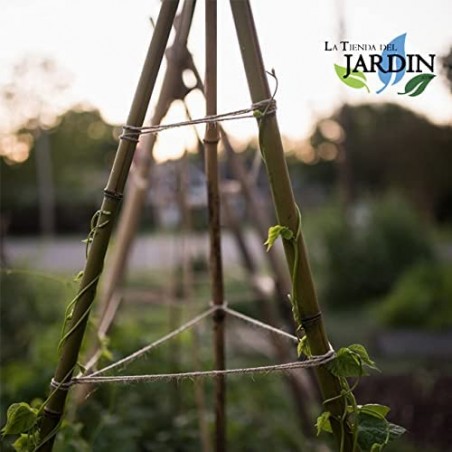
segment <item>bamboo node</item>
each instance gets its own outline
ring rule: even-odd
[[[301,324],[303,328],[304,329],[317,321],[322,317],[322,313],[320,310],[319,312],[313,315],[305,317],[300,319]]]
[[[117,192],[111,191],[107,189],[104,189],[104,195],[109,198],[114,199],[119,201],[122,200],[123,196],[124,195],[120,192]]]

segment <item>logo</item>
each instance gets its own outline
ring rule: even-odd
[[[375,93],[379,94],[404,80],[405,84],[403,90],[398,85],[397,94],[415,97],[423,93],[435,76],[434,72],[435,54],[422,55],[417,53],[409,54],[405,53],[406,32],[386,44],[357,44],[341,40],[339,44],[332,44],[325,40],[325,51],[344,51],[345,65],[334,64],[335,71],[339,79],[347,86],[356,89],[366,89],[368,93],[372,92],[371,86],[376,85]],[[375,79],[374,73],[378,76],[379,82]],[[380,50],[382,53],[372,53]],[[413,76],[410,74],[418,74]]]

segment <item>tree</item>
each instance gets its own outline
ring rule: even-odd
[[[60,230],[85,230],[98,201],[92,194],[100,194],[106,179],[106,174],[116,146],[116,140],[114,136],[114,127],[106,123],[97,110],[85,110],[81,108],[68,111],[58,118],[58,123],[52,129],[46,130],[54,172],[55,198],[57,217],[57,225]],[[38,217],[36,185],[36,159],[28,158],[24,162],[15,164],[5,159],[0,162],[1,174],[1,199],[2,213],[8,212],[11,217],[11,232],[35,232]],[[30,134],[29,129],[21,129],[16,135],[25,136]],[[35,152],[36,143],[31,149],[31,155]]]
[[[448,212],[450,217],[452,198],[452,182],[449,169],[452,165],[452,127],[436,125],[420,115],[395,104],[367,104],[356,106],[345,105],[329,120],[336,121],[345,113],[348,120],[344,127],[344,131],[350,163],[351,176],[358,194],[377,194],[392,189],[401,191],[430,218],[445,220]],[[336,145],[334,140],[329,139],[320,122],[310,139],[317,155],[326,144]]]
[[[2,143],[2,154],[11,162],[20,162],[26,160],[32,143],[35,142],[36,177],[39,207],[39,221],[42,234],[49,236],[55,232],[55,199],[52,162],[50,155],[49,141],[45,130],[52,126],[57,118],[58,102],[64,98],[64,93],[68,86],[68,76],[51,60],[44,58],[34,57],[24,59],[14,66],[10,82],[6,85],[0,95],[3,106],[6,110],[8,121],[7,130],[10,134],[21,128],[26,128],[30,133],[26,135],[27,140],[12,137]]]

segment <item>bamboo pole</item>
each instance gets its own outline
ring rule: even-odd
[[[266,207],[258,192],[250,181],[243,164],[232,147],[228,135],[220,124],[219,129],[223,145],[225,149],[227,158],[232,171],[239,182],[248,208],[257,230],[263,242],[265,242],[267,235],[266,225],[270,223],[270,217],[267,212]],[[266,255],[273,273],[276,287],[278,305],[283,318],[289,322],[293,322],[290,309],[287,304],[282,302],[287,298],[291,286],[289,272],[282,267],[276,249],[272,248]],[[197,81],[197,85],[204,91],[202,81],[196,66],[193,64],[191,69]],[[187,108],[187,116],[190,116]]]
[[[207,123],[204,140],[207,184],[209,222],[211,291],[214,305],[220,306],[224,303],[220,226],[220,202],[218,176],[218,158],[217,151],[219,139],[218,123]],[[217,110],[217,0],[206,0],[205,5],[206,39],[206,64],[205,83],[206,115],[215,115]],[[225,376],[221,375],[215,378],[215,452],[226,452],[226,385]],[[225,369],[225,355],[224,328],[225,316],[223,311],[217,310],[214,315],[214,340],[215,368],[219,370]]]
[[[232,172],[239,182],[248,210],[263,244],[267,237],[266,225],[270,224],[270,217],[258,192],[250,181],[242,162],[234,150],[227,134],[221,126],[219,126],[221,137]],[[242,258],[243,264],[251,279],[253,288],[262,304],[264,320],[271,325],[275,317],[275,313],[267,294],[262,291],[258,285],[254,283],[256,279],[257,270],[242,233],[233,213],[228,204],[227,196],[221,196],[223,210],[235,239]],[[308,391],[313,387],[309,373],[296,376],[291,373],[284,377],[293,396],[296,409],[301,421],[301,429],[308,438],[313,437],[313,428],[308,407],[312,407],[316,401],[316,397]],[[287,296],[290,292],[291,285],[288,271],[282,267],[276,248],[272,248],[269,252],[265,253],[271,267],[275,284],[276,300],[279,311],[284,321],[294,325],[289,304],[287,302]],[[272,343],[276,355],[281,362],[287,362],[289,354],[283,343],[276,337],[272,338]],[[199,84],[202,84],[199,73],[194,65],[192,70]],[[186,107],[188,118],[190,116]]]
[[[251,218],[262,243],[266,242],[268,226],[271,220],[266,207],[258,191],[249,179],[241,159],[234,150],[224,129],[221,129],[222,142],[225,150],[227,159],[235,178],[239,181],[242,193],[244,197]],[[282,317],[286,323],[294,324],[290,308],[287,302],[287,295],[290,291],[291,284],[289,272],[282,265],[276,248],[272,248],[265,254],[271,269],[274,278],[277,304]]]
[[[187,195],[189,188],[189,162],[188,153],[186,150],[180,162],[180,177],[179,200],[181,215],[181,222],[183,238],[183,245],[181,254],[182,260],[182,296],[188,306],[191,306],[193,301],[194,279],[192,260],[192,256],[189,245],[189,235],[193,230],[190,204]],[[207,412],[204,381],[201,379],[194,380],[194,396],[197,410],[200,441],[203,452],[212,452],[212,443],[209,430],[207,418]],[[195,368],[201,368],[202,364],[200,353],[201,340],[199,330],[199,324],[192,329],[192,355]],[[197,314],[196,310],[192,307],[189,312],[193,311],[193,315]]]
[[[282,281],[280,276],[284,274],[284,270],[279,264],[279,257],[274,247],[264,255],[273,257],[268,259],[272,268],[276,292],[272,294],[276,297],[277,307],[281,308],[279,316],[271,302],[271,296],[268,291],[264,290],[258,280],[258,269],[240,226],[239,222],[229,203],[228,193],[220,193],[223,214],[228,227],[232,233],[241,256],[244,269],[249,276],[252,288],[257,296],[264,320],[267,324],[274,324],[276,318],[282,316],[287,323],[286,313],[290,315],[290,324],[294,324],[290,309],[285,302],[284,307],[287,309],[282,309],[282,302],[287,300],[287,295],[290,291],[290,283],[285,277]],[[265,225],[270,222],[262,219],[267,217],[262,200],[247,176],[243,163],[238,157],[231,144],[227,134],[221,126],[219,126],[222,141],[234,175],[239,181],[249,211],[261,236],[263,244],[267,237]],[[313,438],[314,431],[309,408],[316,404],[316,397],[313,393],[311,379],[309,373],[295,375],[291,372],[283,376],[293,396],[294,403],[301,422],[301,428],[306,437]],[[290,361],[291,357],[289,351],[283,342],[276,336],[271,336],[272,344],[277,359],[282,363]],[[199,77],[196,68],[194,68],[195,77]],[[187,116],[190,116],[187,110]]]
[[[243,267],[248,276],[257,299],[264,321],[268,324],[275,326],[276,320],[280,317],[276,311],[270,294],[259,284],[258,275],[258,269],[249,247],[238,219],[229,203],[228,194],[226,193],[222,195],[222,205],[225,219],[228,227],[233,235],[242,260]],[[283,373],[282,376],[288,388],[292,394],[293,402],[300,421],[300,427],[305,437],[310,438],[314,438],[314,423],[312,418],[311,409],[316,403],[316,398],[312,390],[312,384],[308,373],[303,373],[299,372],[296,376],[294,373]],[[278,336],[274,335],[270,335],[269,337],[273,352],[278,362],[283,363],[293,360],[292,354],[286,343]]]
[[[40,427],[40,443],[37,450],[46,452],[53,449],[54,440],[63,414],[68,393],[67,388],[61,385],[70,380],[75,369],[89,314],[95,295],[98,280],[101,273],[113,226],[125,185],[136,145],[136,141],[123,139],[119,144],[111,172],[104,192],[104,196],[78,294],[78,299],[74,307],[72,318],[69,324],[69,331],[62,343],[61,353],[54,377],[53,384],[50,388],[51,394],[45,406]],[[178,0],[163,0],[160,12],[128,117],[127,124],[133,126],[142,126],[166,46],[178,5]]]
[[[116,238],[116,245],[108,261],[109,265],[103,278],[100,305],[101,318],[103,316],[115,291],[122,282],[131,247],[137,231],[142,208],[147,194],[149,175],[151,170],[153,150],[157,137],[154,133],[143,138],[143,145],[139,152],[135,167],[135,179],[144,183],[134,183],[127,190],[122,211],[118,223]],[[182,71],[186,67],[189,56],[186,46],[195,6],[195,0],[185,0],[179,19],[179,25],[176,31],[174,43],[166,54],[168,62],[159,96],[151,120],[151,124],[159,124],[168,111],[171,104],[175,99],[183,99],[186,94],[182,80]]]
[[[133,242],[135,238],[149,186],[149,178],[153,162],[153,150],[157,137],[154,133],[143,137],[141,145],[134,160],[134,166],[133,183],[128,186],[118,222],[117,230],[115,236],[115,245],[107,258],[107,264],[101,283],[98,310],[102,330],[98,329],[98,337],[102,338],[107,334],[113,322],[121,301],[115,294],[123,280]],[[179,16],[179,24],[177,28],[173,45],[166,53],[168,64],[166,68],[158,99],[151,120],[151,124],[159,124],[166,114],[172,102],[176,99],[183,99],[186,94],[185,87],[182,82],[182,70],[191,64],[191,58],[186,45],[192,21],[196,0],[185,0],[182,10]],[[80,405],[92,389],[91,385],[81,385],[75,389],[75,404]],[[97,344],[89,351],[89,362],[99,353],[100,348]]]
[[[271,302],[271,295],[258,283],[258,269],[240,226],[239,222],[229,203],[228,193],[220,193],[222,208],[226,223],[232,233],[241,256],[244,269],[248,274],[251,282],[251,286],[257,296],[264,320],[267,324],[274,324],[276,318],[280,317]],[[270,223],[262,218],[268,218],[258,193],[250,182],[243,164],[232,147],[228,135],[220,125],[219,127],[222,141],[234,175],[239,181],[249,211],[255,223],[259,233],[261,233],[262,243],[266,240],[266,232],[265,225]],[[301,428],[307,438],[314,437],[314,431],[310,413],[310,409],[316,402],[316,397],[313,393],[311,379],[309,373],[295,375],[291,373],[282,375],[292,393],[295,406],[300,418]],[[290,323],[294,324],[290,309],[285,302],[284,307],[287,309],[282,309],[282,302],[287,299],[287,295],[290,291],[290,282],[285,278],[281,280],[284,270],[279,264],[279,257],[274,247],[265,256],[272,256],[269,260],[273,273],[273,279],[275,283],[277,307],[281,308],[281,314],[285,322],[287,322],[286,313],[290,315]],[[289,351],[283,342],[276,336],[271,336],[272,345],[277,359],[282,363],[290,361],[291,357]],[[199,77],[196,68],[193,68],[195,76]],[[190,116],[187,109],[187,116]]]
[[[232,171],[239,182],[249,211],[262,242],[265,242],[267,235],[267,230],[266,225],[270,224],[270,216],[259,193],[250,181],[242,162],[234,150],[228,136],[223,127],[219,124],[219,129],[223,145],[225,149],[227,158]],[[287,321],[293,323],[290,308],[287,303],[283,303],[287,298],[291,285],[289,272],[281,266],[281,263],[276,249],[272,248],[266,255],[273,273],[275,282],[278,305],[283,318]],[[202,81],[198,71],[194,64],[191,69],[197,81],[197,85],[204,91]],[[186,106],[187,116],[190,117]]]
[[[261,118],[260,129],[260,140],[267,173],[269,180],[276,211],[278,223],[297,233],[299,226],[299,219],[298,210],[295,202],[277,121],[275,113]],[[298,307],[306,334],[313,354],[320,355],[328,352],[330,347],[316,294],[302,233],[296,242],[297,250],[288,241],[284,241],[284,248],[289,269],[293,268],[295,261],[295,254],[298,253],[299,259],[298,271],[292,282],[299,296]],[[251,96],[253,103],[272,98],[268,83],[250,5],[248,0],[231,0],[230,2],[242,57]],[[336,420],[341,418],[344,412],[345,404],[338,379],[331,374],[325,367],[321,366],[316,371],[322,395],[324,400],[335,398],[326,404],[326,408],[332,413],[331,422],[335,436],[339,444],[343,441],[345,451],[353,451],[353,436],[347,427],[342,432],[340,422]]]

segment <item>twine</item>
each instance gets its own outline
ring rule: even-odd
[[[219,310],[259,328],[266,330],[289,339],[295,342],[300,340],[296,337],[286,332],[247,316],[227,307],[227,303],[220,305],[211,305],[210,308],[166,335],[152,343],[116,362],[97,371],[85,376],[81,374],[70,381],[64,384],[65,389],[74,384],[130,383],[139,382],[148,382],[162,380],[172,380],[206,378],[208,377],[213,378],[223,375],[243,375],[257,373],[261,373],[280,372],[303,368],[317,367],[333,360],[336,356],[335,351],[331,348],[327,353],[310,357],[306,360],[274,365],[220,370],[198,371],[176,373],[141,375],[115,376],[101,376],[106,372],[113,369],[127,364],[160,345],[194,326],[208,316]],[[52,385],[58,383],[52,381]]]
[[[230,315],[242,320],[250,324],[259,328],[264,329],[275,334],[289,339],[297,343],[299,342],[299,338],[286,332],[282,330],[254,319],[227,307],[222,307],[222,310]]]
[[[216,123],[219,122],[254,117],[254,112],[259,111],[260,113],[260,117],[272,114],[272,113],[276,112],[276,102],[273,97],[253,104],[250,108],[243,109],[221,114],[205,116],[204,118],[192,119],[175,123],[139,127],[130,125],[123,125],[123,131],[119,138],[125,140],[134,142],[138,142],[140,136],[148,134],[156,134],[164,130],[187,126],[190,125]]]
[[[187,322],[178,328],[152,343],[142,348],[128,356],[116,362],[97,371],[90,374],[89,377],[93,377],[104,373],[110,370],[123,365],[128,364],[144,354],[155,348],[165,342],[177,336],[188,329],[192,327],[211,314],[219,308],[217,307],[212,307],[205,311],[191,320]]]
[[[202,378],[213,378],[225,375],[240,375],[288,371],[296,369],[314,367],[323,365],[335,359],[336,355],[333,349],[324,354],[312,357],[306,360],[274,365],[255,367],[241,368],[220,370],[200,371],[162,374],[139,375],[121,376],[104,376],[96,377],[91,375],[84,377],[75,378],[71,380],[71,384],[91,384],[114,383],[138,383],[165,380],[197,379]]]

